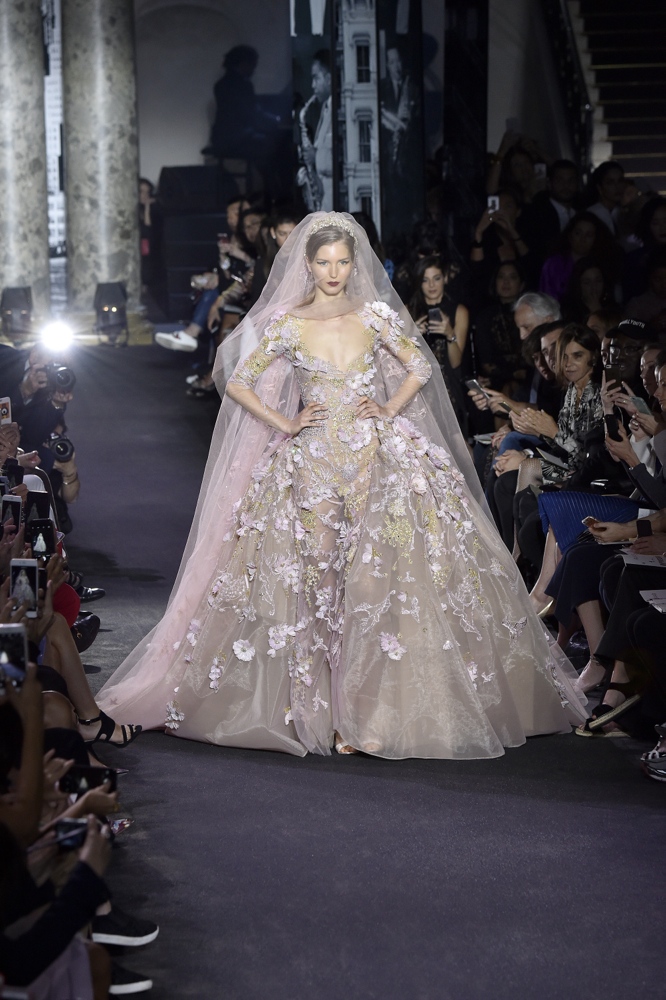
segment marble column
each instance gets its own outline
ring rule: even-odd
[[[138,222],[138,146],[134,47],[133,0],[62,0],[63,64],[63,98],[68,261],[69,306],[76,311],[91,310],[97,282],[123,281],[127,288],[130,308],[138,307],[140,291],[140,268]]]
[[[44,53],[40,0],[2,1],[0,5],[0,288],[31,285],[35,314],[48,312],[50,303],[46,153],[44,105]]]

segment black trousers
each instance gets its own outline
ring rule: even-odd
[[[494,483],[490,482],[486,494],[490,508],[499,532],[505,545],[511,551],[514,545],[514,518],[513,507],[519,470],[513,470],[496,477]]]
[[[635,646],[629,633],[628,624],[630,616],[636,612],[645,611],[649,607],[640,595],[640,590],[666,589],[666,571],[660,569],[626,566],[621,556],[615,556],[605,562],[601,569],[601,596],[609,610],[608,622],[600,644],[595,652],[598,657],[611,661],[616,659],[632,663]]]

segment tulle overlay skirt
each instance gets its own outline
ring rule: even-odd
[[[332,478],[318,461],[315,429],[279,444],[255,472],[250,489],[238,504],[218,554],[201,545],[193,552],[177,592],[141,660],[102,690],[102,707],[115,716],[152,727],[165,725],[173,735],[230,746],[287,751],[294,754],[331,753],[335,731],[352,746],[383,757],[494,758],[533,735],[567,731],[586,716],[571,685],[576,676],[534,615],[518,570],[498,535],[473,500],[444,449],[428,443],[405,418],[378,423],[370,441],[359,442],[356,464]]]

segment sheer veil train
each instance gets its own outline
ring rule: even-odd
[[[584,721],[586,713],[573,685],[577,675],[533,612],[517,568],[499,540],[486,505],[483,492],[453,410],[437,363],[391,284],[382,265],[370,247],[365,233],[347,213],[314,213],[299,224],[278,253],[260,299],[218,350],[213,374],[221,394],[238,363],[253,353],[270,327],[282,316],[323,320],[374,305],[376,316],[390,319],[415,344],[432,365],[432,377],[402,413],[423,438],[444,449],[462,475],[476,532],[495,551],[501,548],[504,585],[517,595],[525,622],[541,670],[547,668],[560,694],[570,724]],[[153,729],[178,718],[178,691],[187,666],[182,647],[216,574],[232,557],[237,540],[234,528],[238,503],[253,483],[253,470],[267,463],[286,439],[223,394],[195,514],[180,567],[164,617],[127,657],[100,692],[99,703],[109,714],[129,718]],[[338,223],[353,235],[355,251],[354,268],[343,299],[323,306],[312,305],[313,286],[305,255],[306,243],[314,228]],[[254,388],[264,404],[293,419],[299,408],[300,394],[296,373],[299,360],[278,356],[260,376]],[[391,398],[404,378],[406,370],[389,351],[377,351],[375,365],[376,399],[380,404]],[[566,719],[559,731],[567,730]]]

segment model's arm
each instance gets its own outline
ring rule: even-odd
[[[281,433],[292,436],[298,434],[305,426],[314,426],[327,417],[327,409],[319,404],[312,403],[303,408],[292,421],[278,411],[267,406],[254,391],[254,386],[259,378],[277,356],[275,340],[265,336],[252,354],[238,365],[228,382],[225,391],[227,396],[242,406],[254,416]]]
[[[393,395],[384,406],[380,406],[372,400],[365,398],[360,402],[358,410],[360,417],[394,417],[409,403],[430,378],[432,369],[430,363],[416,345],[395,324],[388,322],[379,335],[379,340],[398,359],[409,373]]]

